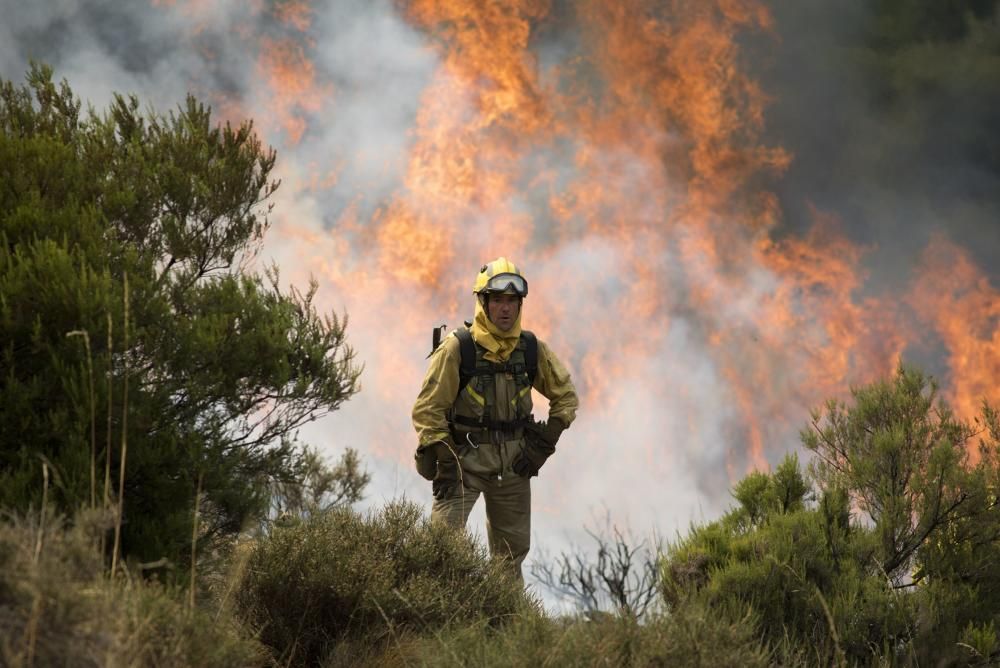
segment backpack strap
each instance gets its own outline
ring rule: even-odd
[[[460,345],[461,358],[459,372],[460,380],[459,393],[465,388],[470,380],[476,373],[476,354],[475,343],[472,337],[470,329],[466,328],[458,328],[455,333]]]
[[[525,363],[527,373],[532,386],[538,371],[538,342],[536,336],[530,331],[522,330],[521,337],[525,342]]]
[[[459,372],[460,382],[458,389],[460,393],[476,373],[477,369],[476,362],[476,345],[472,337],[470,329],[466,328],[456,329],[456,336],[459,340],[461,357]],[[522,330],[521,337],[525,344],[525,368],[532,386],[538,371],[538,341],[532,331]]]

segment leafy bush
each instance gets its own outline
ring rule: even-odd
[[[853,406],[830,402],[824,411],[816,411],[802,442],[818,456],[809,469],[815,485],[808,484],[791,455],[771,474],[754,472],[734,487],[738,505],[719,520],[697,528],[667,551],[662,562],[664,602],[676,614],[691,605],[704,606],[733,621],[751,610],[764,638],[783,661],[871,663],[880,660],[921,665],[1000,659],[993,633],[1000,608],[1000,505],[998,501],[1000,420],[988,405],[977,428],[960,421],[937,399],[935,383],[916,370],[901,368],[894,379],[855,389]],[[980,434],[980,461],[972,466],[967,456],[975,435]],[[852,509],[863,516],[852,519]]]
[[[245,579],[236,594],[237,606],[245,620],[260,631],[260,639],[274,650],[282,665],[315,665],[344,646],[378,648],[411,633],[433,633],[450,625],[496,625],[534,606],[502,561],[493,561],[466,533],[428,522],[416,505],[399,501],[365,517],[343,507],[310,517],[289,526],[277,526],[252,547]],[[352,660],[362,660],[355,652]]]
[[[802,481],[795,458],[789,456],[773,475],[752,473],[749,485],[738,485],[736,497],[745,502],[718,521],[694,530],[689,538],[669,550],[664,562],[664,597],[672,610],[682,610],[693,601],[709,606],[729,619],[736,619],[750,609],[764,637],[772,647],[793,651],[812,648],[812,660],[831,661],[839,657],[855,662],[869,663],[874,649],[892,648],[913,638],[916,600],[897,590],[876,568],[870,530],[845,524],[847,496],[835,490],[823,496],[814,509],[801,505],[807,488],[793,481]],[[767,503],[781,496],[775,490],[796,489],[800,498],[790,504]]]
[[[200,549],[211,549],[266,515],[275,484],[294,479],[312,464],[293,437],[300,426],[338,407],[357,391],[360,369],[346,340],[346,318],[320,312],[314,302],[316,283],[304,291],[281,288],[276,269],[259,275],[248,268],[268,226],[275,154],[261,144],[250,124],[215,126],[208,108],[190,97],[173,113],[144,112],[138,98],[116,96],[106,113],[84,111],[67,83],[55,84],[50,68],[35,66],[22,87],[0,79],[0,353],[0,506],[23,511],[39,504],[43,486],[40,456],[54,475],[48,503],[70,516],[82,505],[105,505],[123,496],[122,554],[150,562],[164,557],[179,565],[191,559],[195,497],[200,497]],[[113,484],[121,465],[125,468],[124,490]]]

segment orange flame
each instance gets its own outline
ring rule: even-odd
[[[291,224],[274,230],[306,261],[295,268],[319,273],[346,302],[355,334],[371,354],[365,385],[400,420],[376,426],[375,452],[403,460],[409,458],[407,411],[418,383],[424,362],[399,342],[424,342],[426,330],[449,315],[471,313],[471,282],[480,263],[502,253],[527,268],[532,286],[524,321],[567,359],[583,395],[582,415],[604,435],[580,434],[578,448],[595,455],[610,447],[607,433],[658,432],[658,415],[639,426],[628,408],[644,400],[682,412],[668,436],[642,439],[642,462],[676,458],[677,446],[722,439],[731,478],[750,468],[765,468],[789,447],[810,406],[891,371],[927,327],[942,340],[950,370],[945,393],[963,417],[972,417],[981,398],[1000,401],[1000,295],[964,250],[940,236],[929,245],[908,296],[880,294],[869,284],[865,261],[876,249],[861,247],[844,236],[834,216],[816,210],[809,234],[777,237],[780,209],[766,182],[779,178],[793,158],[761,138],[768,98],[745,69],[738,37],[748,31],[772,32],[771,16],[761,0],[632,0],[559,3],[537,0],[485,3],[468,0],[399,0],[395,5],[410,26],[422,33],[438,60],[416,116],[400,185],[361,216],[357,200],[334,216],[333,232],[299,234]],[[295,0],[271,10],[288,34],[260,38],[257,68],[269,100],[268,115],[294,148],[333,92],[310,57],[313,10],[305,0]],[[334,167],[318,165],[292,185],[292,197],[332,187],[351,156],[330,156]],[[692,414],[706,405],[724,427],[717,436]],[[664,375],[661,366],[677,374],[700,372],[698,380]]]
[[[270,105],[271,112],[283,128],[290,144],[298,144],[307,128],[307,121],[303,112],[314,113],[321,109],[324,99],[332,93],[332,86],[316,87],[314,65],[306,56],[303,46],[290,38],[276,40],[264,37],[261,42],[261,49],[257,65],[258,73],[267,83],[273,94]]]
[[[303,33],[307,32],[310,28],[312,24],[312,18],[314,11],[305,0],[286,0],[274,7],[273,14],[282,23]]]
[[[1000,291],[993,287],[980,268],[975,265],[967,251],[957,246],[941,234],[936,234],[925,250],[907,301],[924,323],[940,338],[946,349],[950,375],[944,388],[946,396],[959,415],[967,418],[977,414],[984,399],[996,407],[1000,402]],[[969,452],[974,460],[978,460],[978,451]]]

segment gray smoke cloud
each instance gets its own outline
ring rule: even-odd
[[[164,112],[173,108],[192,90],[242,89],[245,83],[239,68],[232,63],[209,64],[198,44],[213,44],[223,56],[234,56],[228,27],[239,10],[237,2],[221,3],[206,16],[203,33],[194,38],[184,16],[142,3],[124,3],[113,0],[93,0],[85,2],[70,0],[36,3],[18,3],[5,0],[0,6],[5,18],[0,28],[0,70],[5,79],[21,81],[31,59],[55,66],[58,76],[69,80],[76,94],[99,110],[106,105],[113,92],[140,94],[145,102]]]
[[[417,113],[440,62],[425,36],[403,21],[389,0],[340,0],[312,8],[305,31],[237,1],[148,4],[95,0],[29,3],[0,0],[0,76],[20,81],[32,58],[51,64],[84,100],[101,110],[114,92],[133,93],[163,112],[172,108],[190,91],[224,111],[229,104],[256,121],[265,138],[280,150],[276,176],[283,180],[264,254],[279,263],[284,279],[302,287],[311,274],[320,279],[320,305],[350,315],[349,337],[367,367],[362,392],[337,413],[307,426],[299,436],[335,456],[344,446],[359,449],[374,477],[364,508],[403,496],[430,506],[428,485],[414,473],[409,457],[415,444],[409,414],[429,342],[422,332],[445,321],[453,326],[472,315],[471,279],[485,257],[458,258],[445,269],[440,288],[369,303],[351,292],[351,275],[361,287],[379,284],[380,258],[371,245],[372,219],[403,187]],[[997,38],[996,23],[954,38],[952,52],[966,59],[937,65],[930,89],[906,86],[907,55],[884,61],[899,69],[891,105],[871,77],[872,11],[862,1],[782,0],[774,5],[777,39],[765,37],[747,41],[748,66],[774,100],[767,113],[769,143],[786,147],[796,156],[788,172],[772,184],[785,213],[779,234],[799,235],[812,224],[811,206],[837,214],[853,240],[878,247],[867,259],[872,278],[866,290],[892,290],[904,286],[931,232],[940,228],[972,252],[996,283],[1000,264],[1000,161],[997,157],[1000,91],[976,87],[991,74],[960,69]],[[580,416],[534,488],[534,558],[589,543],[583,527],[596,527],[605,515],[643,536],[653,529],[669,539],[692,523],[716,517],[730,505],[729,485],[748,465],[737,399],[705,336],[706,319],[688,304],[687,284],[722,285],[711,271],[680,275],[676,249],[638,243],[627,253],[581,227],[578,234],[531,267],[532,290],[553,295],[555,351],[567,362],[582,388],[597,386],[584,372],[589,341],[573,305],[588,304],[607,318],[627,296],[637,257],[663,277],[667,322],[618,322],[615,328],[647,332],[655,346],[641,356],[614,350],[597,372],[614,374],[609,395],[581,407]],[[311,64],[314,100],[274,92],[261,68],[261,39],[301,44]],[[623,193],[636,193],[633,216],[652,221],[662,216],[641,194],[667,178],[624,152],[603,154],[607,182]],[[746,269],[745,290],[716,305],[711,316],[748,331],[778,279],[762,267]],[[541,67],[567,61],[581,48],[578,34],[560,31],[560,13],[572,13],[559,3],[532,43]],[[783,414],[794,420],[764,427],[770,463],[796,445],[796,433],[810,406],[788,390]],[[556,147],[528,157],[553,170],[556,187],[574,179],[573,147]],[[547,204],[529,189],[514,195],[509,207],[539,219],[532,241],[547,244]],[[494,229],[490,211],[477,211],[464,225],[462,248],[489,249]],[[422,319],[420,340],[393,339],[395,319],[415,313]],[[773,386],[795,387],[796,358],[774,368]],[[302,135],[294,142],[281,115],[302,120]],[[473,513],[472,529],[483,532],[483,506]],[[526,300],[525,323],[529,327],[538,301]],[[918,64],[933,61],[913,47]]]
[[[853,241],[876,247],[867,264],[872,276],[870,287],[900,288],[910,276],[917,257],[935,232],[942,232],[969,251],[995,285],[1000,273],[1000,77],[995,56],[1000,40],[1000,3],[993,0],[966,2],[947,7],[938,3],[910,3],[889,14],[890,3],[816,0],[774,0],[775,39],[766,39],[749,65],[773,100],[767,112],[768,136],[796,156],[775,190],[784,206],[786,231],[798,232],[812,223],[809,204],[837,215]]]
[[[837,216],[847,236],[870,249],[862,263],[869,276],[858,297],[902,293],[920,270],[919,257],[937,234],[965,248],[994,288],[1000,284],[1000,76],[995,55],[1000,45],[1000,3],[992,0],[965,2],[950,8],[937,3],[910,3],[888,16],[886,3],[776,0],[774,10],[778,39],[765,47],[771,54],[753,67],[774,100],[767,114],[769,135],[796,155],[789,170],[775,188],[785,213],[784,230],[795,235],[812,224],[811,206]],[[904,358],[949,383],[953,380],[940,339],[928,332],[904,350]]]

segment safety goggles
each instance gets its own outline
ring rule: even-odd
[[[502,273],[489,278],[483,290],[484,292],[497,293],[512,291],[521,297],[526,297],[528,293],[528,287],[527,282],[521,275],[510,273]]]

